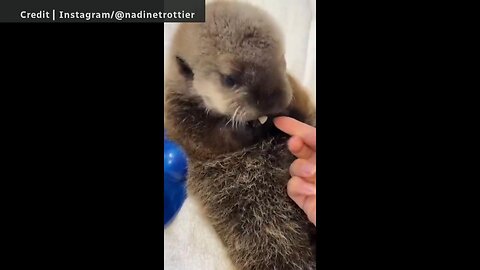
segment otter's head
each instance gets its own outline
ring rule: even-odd
[[[266,13],[246,3],[218,2],[207,5],[206,10],[206,22],[199,24],[184,24],[180,26],[174,39],[173,57],[179,74],[190,83],[189,93],[198,97],[207,111],[230,120],[234,124],[244,124],[251,121],[264,122],[266,116],[274,116],[282,113],[292,100],[292,92],[287,75],[282,36],[280,31],[270,16]]]

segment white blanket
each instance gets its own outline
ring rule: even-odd
[[[188,198],[174,220],[164,231],[164,261],[166,270],[228,270],[233,268],[216,234],[203,216],[200,208],[194,199]],[[263,8],[275,18],[283,30],[286,46],[287,69],[310,91],[311,98],[315,99],[316,93],[316,80],[315,76],[316,70],[316,27],[315,0],[242,0]],[[170,48],[171,38],[177,25],[173,23],[165,23],[164,49],[165,56]]]

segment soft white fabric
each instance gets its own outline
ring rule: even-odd
[[[217,269],[226,270],[233,269],[218,237],[203,216],[201,210],[195,200],[188,198],[175,219],[164,231],[164,261],[166,270],[213,270]],[[287,66],[289,72],[297,78],[306,88],[314,100],[316,95],[316,51],[316,27],[315,0],[241,0],[253,4],[268,11],[277,21],[282,29],[285,37]],[[164,49],[165,56],[170,48],[171,38],[177,25],[176,23],[165,23]]]
[[[166,270],[233,270],[235,269],[227,255],[223,246],[215,232],[204,216],[202,210],[196,200],[191,198],[187,198],[177,216],[168,227],[164,230],[164,262]]]

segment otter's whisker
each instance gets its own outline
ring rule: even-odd
[[[245,117],[247,113],[241,106],[240,112],[238,113],[238,117],[237,117],[239,125],[242,127],[246,126]]]
[[[246,111],[242,109],[241,113],[240,114],[239,118],[241,121],[242,126],[245,126],[246,124],[245,120],[243,119],[245,119]]]
[[[236,120],[235,118],[237,113],[240,108],[240,106],[238,106],[234,113],[232,119],[233,117],[233,120],[232,127],[235,128]]]
[[[239,126],[243,127],[245,123],[244,122],[244,111],[242,107],[240,107],[240,108],[237,119]]]

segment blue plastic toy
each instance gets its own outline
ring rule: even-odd
[[[186,188],[185,186],[187,170],[187,161],[186,156],[181,147],[171,141],[167,137],[165,132],[164,135],[164,226],[168,225],[173,219],[181,207],[186,197]]]

